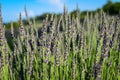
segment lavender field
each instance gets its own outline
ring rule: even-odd
[[[40,29],[38,29],[35,19],[30,19],[28,15],[29,15],[25,7],[25,9],[26,19],[29,25],[25,26],[22,20],[22,16],[20,12],[19,21],[19,23],[18,34],[15,34],[15,30],[12,22],[11,25],[9,36],[11,40],[12,47],[8,44],[9,40],[6,38],[7,34],[6,25],[3,25],[1,7],[0,10],[0,80],[120,80],[120,14],[111,16],[107,14],[102,10],[99,11],[94,14],[87,12],[87,13],[84,19],[81,19],[80,12],[80,11],[77,5],[76,10],[76,12],[74,16],[70,14],[67,10],[65,6],[64,7],[64,11],[60,17],[56,16],[56,14],[48,15],[46,15],[46,17],[41,24]]]

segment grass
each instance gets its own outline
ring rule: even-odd
[[[27,12],[25,8],[25,10],[29,26],[24,26],[21,21],[19,29],[5,34],[5,30],[7,32],[2,25],[1,23],[0,26],[0,43],[4,44],[0,46],[0,80],[120,80],[120,25],[120,17],[116,16],[110,16],[106,14],[102,11],[98,13],[95,13],[95,15],[87,13],[87,15],[82,22],[80,19],[79,12],[78,8],[77,10],[76,17],[70,15],[69,13],[65,12],[61,16],[60,18],[53,14],[50,16],[46,16],[46,19],[43,20],[42,24],[33,20],[33,22],[30,21],[27,15]],[[22,17],[20,15],[20,22],[21,20],[22,22]],[[41,26],[39,30],[37,26]],[[19,31],[18,32],[17,35],[15,31]],[[66,7],[64,10],[66,11]],[[13,27],[12,24],[11,27]],[[10,34],[13,33],[15,34]]]

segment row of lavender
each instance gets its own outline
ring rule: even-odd
[[[76,15],[71,16],[67,11],[66,7],[64,7],[64,13],[62,14],[60,18],[58,18],[54,13],[50,16],[46,15],[46,19],[44,19],[40,31],[39,31],[37,26],[36,28],[35,19],[31,22],[30,20],[27,13],[26,8],[25,9],[26,17],[29,24],[29,27],[25,27],[22,21],[22,16],[20,13],[20,19],[19,36],[15,36],[14,31],[13,25],[11,22],[11,35],[14,48],[13,50],[10,49],[5,36],[5,26],[3,26],[2,22],[1,11],[1,7],[0,10],[0,76],[0,80],[119,80],[120,78],[120,15],[116,16],[110,16],[104,13],[103,11],[93,14],[88,12],[86,17],[82,21],[80,18],[80,12],[77,6]]]

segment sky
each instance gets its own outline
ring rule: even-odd
[[[0,0],[0,4],[2,5],[2,14],[3,22],[6,22],[15,21],[19,19],[19,15],[21,12],[24,19],[25,17],[24,8],[25,4],[28,12],[29,17],[32,17],[43,14],[44,13],[49,12],[53,13],[51,12],[59,13],[63,12],[63,8],[64,4],[66,5],[69,12],[75,9],[76,8],[76,4],[78,4],[80,11],[91,10],[96,10],[97,8],[101,8],[103,5],[107,3],[107,0]],[[112,2],[120,2],[120,0],[112,0]]]

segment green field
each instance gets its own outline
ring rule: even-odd
[[[28,25],[24,25],[22,21],[22,17],[20,13],[20,22],[19,20],[20,27],[15,29],[12,22],[11,25],[10,30],[5,28],[2,23],[2,16],[0,16],[0,80],[120,80],[120,14],[118,15],[111,16],[103,12],[102,10],[94,14],[87,12],[85,17],[82,20],[81,18],[79,9],[77,8],[75,15],[76,16],[73,16],[67,12],[66,8],[64,8],[64,13],[59,17],[55,16],[57,14],[47,15],[46,16],[42,23],[38,21],[36,23],[34,18],[32,22],[27,15],[28,15],[26,10],[26,14]]]

